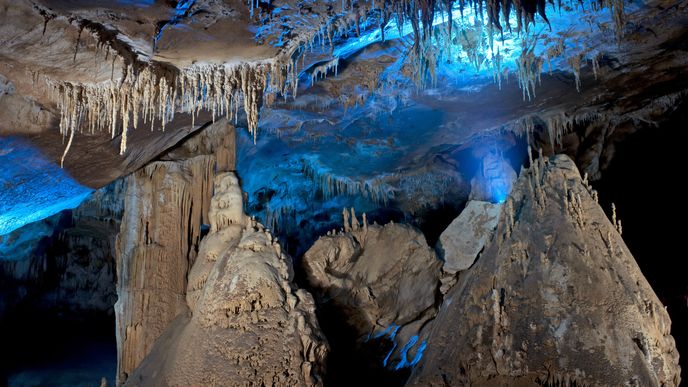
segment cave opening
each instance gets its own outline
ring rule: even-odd
[[[110,187],[87,199],[83,205],[74,210],[65,210],[40,221],[28,224],[0,238],[4,259],[0,260],[0,339],[5,356],[0,368],[0,384],[9,386],[76,385],[114,385],[117,363],[114,304],[116,300],[114,243],[121,213],[118,207],[120,182],[116,182]]]
[[[42,312],[27,306],[22,310],[16,310],[22,315],[4,317],[0,325],[2,331],[0,335],[5,353],[0,380],[6,386],[51,386],[100,385],[104,379],[108,385],[114,385],[117,363],[114,314],[100,313],[80,313],[77,320],[51,311]]]

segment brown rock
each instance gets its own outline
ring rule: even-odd
[[[390,366],[396,366],[406,354],[401,352],[404,346],[414,335],[418,335],[421,329],[435,312],[435,295],[438,287],[441,262],[437,258],[433,250],[428,247],[423,234],[410,226],[391,223],[384,226],[373,225],[369,226],[364,222],[361,228],[354,221],[351,226],[345,224],[345,229],[351,231],[335,235],[321,237],[303,256],[303,267],[310,285],[319,291],[316,295],[321,303],[333,302],[346,315],[348,324],[359,334],[362,340],[372,337],[388,336],[398,344],[386,363]]]
[[[328,345],[321,334],[316,318],[314,302],[309,293],[294,288],[291,258],[281,253],[279,245],[261,225],[243,215],[236,219],[227,218],[225,210],[242,209],[241,197],[236,177],[230,172],[216,177],[211,210],[213,227],[210,233],[201,243],[199,255],[190,275],[188,296],[190,312],[181,315],[158,341],[151,353],[128,380],[127,385],[168,385],[179,386],[202,385],[223,385],[310,386],[322,384],[320,377]]]
[[[412,375],[409,385],[437,385],[510,386],[514,385],[677,386],[680,381],[677,351],[670,330],[669,316],[643,276],[621,237],[594,199],[591,189],[583,184],[576,166],[564,155],[542,161],[538,160],[530,170],[522,174],[505,206],[495,237],[475,265],[461,276],[458,283],[447,295],[434,323],[424,358]]]
[[[478,201],[470,201],[459,216],[453,221],[441,235],[437,246],[440,257],[444,262],[442,270],[450,275],[468,269],[473,263],[491,236],[493,231],[497,224],[501,210],[501,205]]]
[[[162,157],[162,161],[153,162],[127,178],[128,186],[125,201],[125,209],[117,245],[118,300],[115,306],[117,323],[118,361],[118,383],[123,383],[150,351],[155,341],[165,330],[168,324],[186,310],[187,274],[195,260],[201,236],[201,223],[207,224],[213,178],[217,168],[234,168],[229,163],[233,154],[233,129],[224,125],[212,126],[191,138],[182,145]],[[227,146],[226,136],[232,137],[231,146]]]

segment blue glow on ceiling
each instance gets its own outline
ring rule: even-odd
[[[599,6],[574,2],[558,7],[551,3],[546,3],[549,26],[540,15],[535,15],[535,25],[531,24],[528,31],[516,32],[517,21],[515,12],[512,11],[508,26],[502,21],[503,33],[495,29],[491,40],[487,24],[487,15],[479,17],[470,6],[463,9],[463,17],[457,5],[452,13],[453,29],[451,44],[444,44],[445,35],[435,34],[433,41],[435,48],[441,53],[435,73],[462,85],[469,84],[477,78],[496,78],[498,72],[500,77],[508,79],[510,72],[512,77],[516,77],[517,62],[524,48],[524,41],[532,46],[536,57],[547,58],[547,52],[557,45],[561,44],[565,55],[553,58],[541,71],[561,69],[571,70],[567,58],[577,53],[585,53],[588,58],[598,55],[603,49],[602,45],[610,43],[601,41],[583,44],[583,39],[592,33],[612,28],[613,22],[610,8],[597,9]],[[332,53],[332,57],[346,58],[368,46],[382,41],[382,34],[379,28],[371,27],[359,37],[348,38],[337,44]],[[406,22],[400,30],[397,26],[396,19],[392,19],[384,29],[385,41],[406,38],[413,33],[411,24]],[[436,12],[433,25],[437,27],[447,23],[448,19],[445,12]],[[630,4],[625,9],[630,12],[638,6]]]
[[[246,131],[237,131],[237,169],[241,177],[243,190],[248,193],[247,209],[250,214],[256,216],[269,228],[287,233],[320,235],[341,224],[342,208],[355,207],[360,217],[365,211],[371,220],[371,211],[385,207],[385,202],[394,198],[395,191],[383,180],[405,165],[410,155],[425,149],[418,133],[431,133],[443,123],[444,112],[423,106],[416,106],[398,111],[394,115],[384,114],[372,116],[351,113],[346,120],[329,121],[321,114],[302,111],[264,111],[261,117],[261,128],[274,131],[258,138],[256,145]],[[308,231],[306,227],[298,226],[303,222],[318,229]],[[283,128],[285,133],[278,132],[275,128]]]
[[[68,175],[66,171],[42,155],[40,151],[23,139],[12,137],[1,137],[0,142],[0,195],[0,235],[4,235],[26,224],[46,218],[63,210],[75,208],[92,193],[92,189],[81,185]]]

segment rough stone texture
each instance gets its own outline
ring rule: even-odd
[[[449,287],[455,283],[455,276],[458,272],[466,270],[473,264],[487,242],[491,238],[501,213],[502,205],[479,201],[470,201],[459,215],[440,236],[436,249],[440,258],[444,261],[442,268],[443,273],[441,293],[445,294]]]
[[[594,199],[594,192],[584,185],[575,164],[564,155],[543,161],[537,160],[534,167],[522,174],[505,206],[494,238],[476,264],[460,278],[459,282],[447,295],[434,323],[424,358],[412,375],[409,385],[470,385],[477,386],[516,385],[675,386],[679,384],[678,354],[670,330],[669,316],[643,276],[619,234]]]
[[[315,306],[311,295],[294,287],[292,263],[289,257],[282,253],[280,245],[263,226],[242,214],[242,199],[237,179],[232,172],[216,176],[211,209],[211,231],[201,242],[199,256],[190,273],[187,295],[188,308],[168,329],[142,364],[128,380],[127,385],[224,385],[309,386],[322,384],[320,377],[328,345],[320,331],[315,315]]]
[[[497,224],[502,206],[501,205],[478,201],[470,201],[461,213],[447,228],[441,235],[437,247],[440,257],[444,262],[442,269],[447,273],[452,274],[468,269],[473,263],[491,236],[493,231]]]
[[[125,203],[125,209],[117,246],[118,301],[115,306],[117,323],[118,363],[118,383],[122,383],[150,351],[156,339],[162,334],[169,323],[186,310],[187,274],[196,258],[201,236],[201,224],[208,224],[208,214],[215,172],[234,167],[228,163],[234,158],[233,140],[227,142],[227,138],[233,139],[233,130],[220,122],[191,138],[158,161],[152,163],[129,177]]]
[[[393,223],[382,226],[376,225],[368,226],[365,219],[360,226],[353,210],[350,218],[346,209],[344,215],[345,232],[321,237],[304,255],[302,263],[309,284],[316,292],[316,297],[320,303],[331,303],[346,316],[348,325],[355,329],[362,340],[387,335],[398,343],[389,358],[388,366],[396,366],[407,355],[402,349],[412,336],[417,335],[435,311],[435,297],[438,286],[441,263],[433,250],[429,248],[422,233],[410,226]]]

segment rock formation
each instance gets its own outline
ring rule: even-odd
[[[118,381],[122,384],[150,351],[155,341],[164,331],[169,323],[186,310],[187,274],[195,261],[201,237],[201,225],[209,223],[208,217],[213,178],[217,171],[233,169],[233,129],[224,123],[218,122],[185,142],[180,146],[127,178],[128,184],[125,201],[125,209],[117,245],[117,288],[118,300],[116,304],[118,355]]]
[[[304,255],[302,263],[309,285],[313,288],[320,304],[331,304],[347,318],[347,324],[357,332],[360,341],[384,337],[393,342],[393,348],[382,361],[391,368],[399,368],[410,365],[413,358],[407,351],[416,352],[423,344],[417,335],[435,312],[435,298],[438,286],[441,263],[432,249],[428,247],[423,234],[408,225],[391,223],[384,226],[368,225],[365,214],[361,225],[353,211],[344,210],[344,232],[334,232],[320,238]]]
[[[516,179],[516,173],[505,158],[493,148],[488,152],[482,153],[480,167],[471,181],[471,193],[469,197],[470,200],[488,201],[502,203],[512,188],[513,183]]]
[[[33,305],[32,311],[36,313],[57,313],[67,319],[77,318],[81,315],[90,314],[111,315],[116,296],[115,291],[115,238],[118,231],[122,214],[124,185],[122,180],[118,180],[94,193],[76,209],[62,212],[44,220],[28,224],[9,234],[0,237],[0,320],[9,317],[26,305]]]
[[[210,213],[211,230],[201,243],[198,257],[190,272],[186,302],[182,307],[184,311],[159,339],[149,355],[127,381],[127,385],[222,385],[309,386],[322,385],[321,377],[328,344],[321,334],[315,315],[315,305],[311,295],[293,285],[293,270],[290,258],[282,252],[279,244],[263,226],[243,214],[242,196],[235,176],[232,172],[220,174],[216,177]]]
[[[477,262],[459,278],[458,282],[446,296],[432,327],[427,347],[422,360],[412,375],[409,385],[475,385],[479,386],[522,385],[677,386],[680,381],[677,351],[670,330],[670,317],[643,276],[614,225],[609,221],[596,201],[596,195],[582,180],[574,163],[564,155],[547,159],[538,159],[529,170],[522,173],[504,207],[496,233]]]
[[[677,384],[676,353],[668,333],[669,320],[620,238],[620,223],[609,226],[586,185],[608,172],[623,139],[639,130],[652,131],[680,110],[688,111],[688,0],[549,1],[493,0],[120,0],[116,1],[0,0],[0,315],[28,299],[39,306],[60,304],[68,309],[107,309],[117,291],[118,383],[192,385],[237,383],[316,385],[331,376],[323,370],[329,321],[316,322],[312,298],[294,285],[291,262],[284,249],[298,260],[326,228],[339,227],[340,207],[353,207],[382,223],[403,220],[423,231],[397,224],[372,226],[346,211],[343,230],[322,237],[303,258],[303,274],[316,294],[320,317],[337,308],[355,335],[329,336],[371,350],[371,359],[402,379],[415,367],[414,384]],[[76,223],[63,230],[68,215],[48,217],[83,202],[90,193],[124,177],[126,202],[115,216],[75,211]],[[527,146],[569,155],[587,177],[582,180],[562,158],[538,163],[517,182],[515,167],[525,162]],[[669,151],[659,144],[636,153],[662,159]],[[45,236],[64,251],[42,251]],[[651,148],[664,149],[659,158],[642,151]],[[430,247],[454,218],[438,242],[437,255]]]
[[[447,228],[441,235],[437,245],[438,256],[443,260],[442,270],[443,274],[441,291],[444,295],[455,282],[457,273],[466,270],[472,265],[487,243],[491,238],[498,221],[502,205],[478,201],[470,201],[459,215]]]

